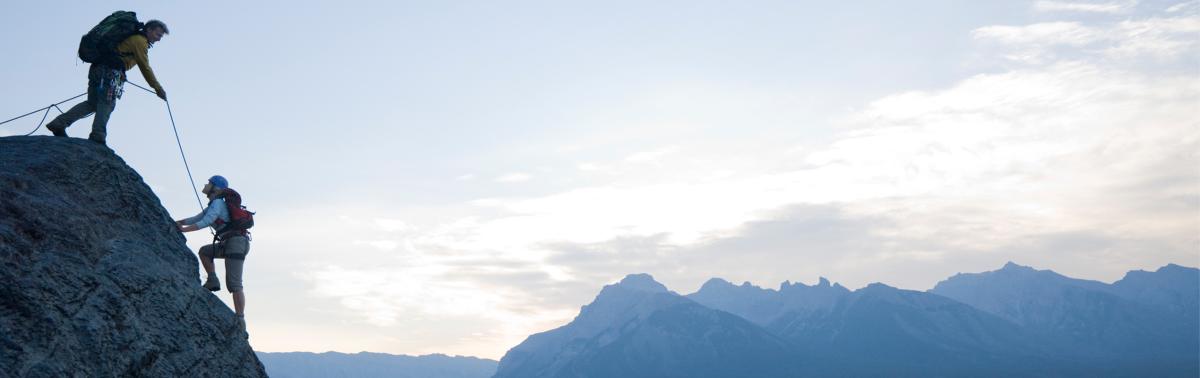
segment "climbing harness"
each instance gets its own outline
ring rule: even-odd
[[[32,111],[28,113],[0,122],[1,125],[44,111],[43,117],[35,129],[23,136],[30,136],[41,128],[51,109],[57,109],[61,114],[65,112],[57,106],[88,94],[86,92],[75,96]],[[196,199],[201,210],[203,211],[204,207],[196,190],[196,185],[186,158],[175,122],[173,116],[169,101],[165,100],[170,120],[184,165]],[[157,93],[133,82],[127,81],[124,83],[129,84],[153,94]]]

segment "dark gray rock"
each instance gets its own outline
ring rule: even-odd
[[[236,327],[234,313],[213,294],[200,288],[197,257],[186,247],[184,237],[173,228],[173,220],[141,177],[111,150],[82,138],[0,137],[0,376],[43,377],[183,377],[232,377],[267,376],[243,333]]]

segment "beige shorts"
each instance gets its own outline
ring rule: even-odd
[[[226,286],[229,292],[240,292],[243,288],[242,283],[244,259],[248,253],[249,245],[249,241],[247,237],[243,236],[233,236],[226,240],[200,247],[199,254],[202,258],[220,258],[225,260],[225,278]]]

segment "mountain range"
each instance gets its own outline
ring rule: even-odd
[[[267,375],[278,378],[331,378],[344,377],[348,378],[381,377],[404,378],[489,378],[496,370],[497,361],[472,357],[450,356],[438,354],[418,356],[397,355],[363,352],[351,354],[332,352],[319,353],[299,352],[272,353],[268,352],[255,352],[266,368]]]
[[[497,361],[437,355],[415,357],[368,353],[258,353],[272,376],[439,377],[759,377],[846,376],[1200,376],[1200,270],[1171,264],[1152,272],[1134,270],[1113,284],[1072,278],[1050,271],[1009,263],[992,272],[956,274],[927,291],[902,290],[878,282],[854,291],[823,278],[814,286],[784,281],[777,289],[760,288],[747,282],[737,285],[718,278],[709,279],[695,294],[676,294],[647,274],[633,274],[604,288],[571,322],[558,328],[532,335]]]
[[[878,283],[853,291],[822,278],[815,286],[785,282],[777,290],[713,279],[688,296],[674,293],[648,275],[636,273],[608,286],[567,325],[530,336],[501,359],[494,377],[666,377],[921,376],[1197,376],[1200,372],[1200,270],[1172,264],[1153,272],[1135,271],[1113,284],[1071,278],[1052,272],[1009,263],[997,271],[954,275],[925,292],[899,289]]]

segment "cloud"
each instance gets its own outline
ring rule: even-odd
[[[512,173],[506,174],[498,177],[493,181],[500,183],[511,183],[524,182],[530,180],[532,177],[532,175],[525,173],[521,173]]]
[[[619,177],[625,172],[622,168],[621,164],[614,163],[602,164],[600,163],[587,162],[575,165],[578,171],[588,175],[596,176]]]
[[[1186,162],[1196,163],[1197,131],[1191,117],[1200,98],[1193,76],[1154,75],[1071,61],[995,74],[976,75],[943,90],[907,92],[881,98],[842,122],[846,132],[823,148],[805,149],[797,169],[720,177],[675,176],[663,183],[585,187],[539,197],[519,198],[491,198],[474,202],[500,211],[489,216],[473,217],[422,236],[419,242],[457,251],[490,251],[509,258],[566,268],[551,276],[563,280],[574,280],[581,271],[562,263],[563,248],[580,251],[579,256],[595,256],[614,245],[652,238],[654,247],[642,247],[651,258],[673,248],[688,248],[737,235],[742,225],[762,220],[774,211],[794,205],[873,204],[845,208],[870,214],[870,208],[888,209],[891,202],[930,210],[925,213],[905,212],[910,220],[900,233],[927,238],[939,238],[937,211],[965,211],[987,215],[970,219],[969,224],[1003,223],[1000,235],[978,238],[979,244],[1000,245],[1042,231],[1078,232],[1060,226],[1124,229],[1149,238],[1157,231],[1108,220],[1170,218],[1158,237],[1178,239],[1191,223],[1185,213],[1124,206],[1133,203],[1149,204],[1166,199],[1187,203],[1189,184],[1196,181]],[[779,165],[778,160],[798,158],[789,151],[763,151],[761,165]],[[911,251],[890,256],[908,256],[917,260],[937,259],[952,249],[931,252]],[[955,245],[963,253],[984,248],[964,241]],[[622,257],[632,266],[655,266],[660,263]],[[1170,187],[1133,184],[1141,182],[1174,182]],[[1110,204],[1102,211],[1094,208],[1097,203]],[[607,277],[619,274],[616,270],[600,274]]]
[[[400,243],[394,240],[375,240],[367,241],[357,240],[352,243],[355,245],[363,245],[370,246],[377,249],[384,251],[391,251],[395,249],[400,246]]]
[[[1082,46],[1102,40],[1106,38],[1101,30],[1084,26],[1077,22],[1064,22],[1060,21],[1034,24],[1023,26],[990,26],[982,27],[972,31],[972,38],[983,40],[993,40],[1004,44],[1037,45],[1041,46],[1056,45]]]
[[[1136,1],[1108,2],[1080,2],[1040,0],[1034,3],[1034,10],[1042,12],[1059,12],[1063,11],[1076,12],[1084,12],[1114,14],[1129,13],[1137,3]]]
[[[1194,77],[1135,72],[1087,63],[1070,61],[994,74],[975,75],[943,90],[905,92],[873,101],[861,111],[842,120],[844,133],[822,148],[772,150],[758,157],[764,165],[777,165],[781,159],[802,159],[793,169],[707,179],[691,176],[643,185],[587,187],[531,198],[491,198],[475,203],[499,212],[467,218],[416,237],[417,245],[482,258],[463,263],[467,268],[442,277],[509,293],[525,312],[539,308],[568,309],[585,301],[599,287],[632,272],[649,272],[682,291],[714,276],[768,283],[828,276],[854,287],[877,281],[914,289],[927,289],[937,280],[957,272],[990,270],[1012,260],[1091,278],[1114,278],[1133,266],[1146,268],[1187,259],[1195,240],[1197,188],[1200,139],[1192,115],[1200,98]]]
[[[396,219],[380,218],[376,218],[374,221],[376,227],[386,232],[392,232],[406,230],[410,228],[407,223],[401,220]]]
[[[1197,3],[1190,1],[1186,1],[1178,4],[1173,5],[1164,10],[1168,13],[1175,13],[1191,9],[1195,9],[1197,7]]]
[[[577,285],[556,285],[543,274],[525,264],[491,260],[454,262],[436,259],[401,265],[383,262],[371,267],[328,266],[302,277],[312,285],[312,293],[318,297],[335,299],[342,307],[344,318],[361,321],[383,333],[395,332],[387,329],[420,329],[424,332],[404,331],[410,333],[445,334],[440,345],[428,348],[429,352],[456,349],[469,354],[498,358],[510,347],[518,343],[534,331],[552,328],[574,314],[570,306],[565,306],[566,297],[573,301],[586,300],[588,294]],[[559,302],[548,303],[542,298],[557,297]],[[539,288],[537,296],[528,295],[530,288]]]
[[[1035,64],[1050,64],[1060,59],[1089,57],[1097,59],[1135,60],[1147,58],[1162,60],[1174,59],[1186,54],[1195,54],[1198,42],[1194,35],[1200,32],[1200,17],[1192,14],[1172,17],[1155,17],[1122,21],[1100,26],[1086,26],[1078,22],[1057,21],[1018,26],[997,25],[981,27],[971,32],[975,40],[994,42],[1008,48],[1006,59]]]
[[[1142,233],[1136,235],[1084,225],[1055,226],[1033,215],[1015,215],[1003,207],[957,203],[932,204],[927,199],[876,200],[854,204],[798,205],[779,210],[773,216],[742,225],[734,234],[687,246],[674,246],[658,236],[620,238],[602,243],[553,245],[555,253],[546,261],[564,266],[582,281],[602,283],[632,272],[649,272],[673,290],[687,294],[710,277],[722,277],[734,282],[749,281],[768,288],[786,280],[813,283],[821,276],[855,289],[876,281],[913,290],[928,290],[938,281],[959,272],[977,272],[997,269],[1008,261],[1030,264],[1078,277],[1114,281],[1133,268],[1151,269],[1170,263],[1194,264],[1193,247],[1200,240],[1180,229],[1168,238]],[[1155,251],[1155,256],[1144,256],[1145,251]]]
[[[1159,59],[1174,59],[1184,55],[1190,55],[1194,58],[1197,53],[1197,47],[1200,41],[1195,35],[1200,34],[1200,17],[1192,16],[1121,21],[1113,38],[1118,41],[1104,51],[1108,56],[1125,59],[1148,57]]]
[[[775,243],[764,256],[789,256],[815,245],[840,259],[808,259],[825,268],[860,266],[881,270],[903,261],[919,274],[921,265],[949,267],[962,259],[1002,260],[1006,250],[1047,250],[1020,245],[1112,245],[1116,255],[1136,256],[1128,238],[1171,246],[1152,260],[1178,256],[1196,223],[1187,211],[1195,210],[1196,154],[1199,137],[1193,116],[1200,100],[1194,75],[1146,72],[1100,61],[1060,60],[1000,73],[975,75],[942,90],[908,92],[882,97],[841,122],[846,131],[825,147],[764,152],[756,157],[762,165],[779,165],[779,160],[799,157],[804,163],[793,169],[708,180],[692,177],[645,185],[587,187],[535,198],[493,198],[491,204],[507,213],[471,224],[471,242],[456,243],[456,248],[469,249],[492,246],[563,268],[567,278],[598,282],[641,269],[714,271],[724,269],[770,270],[770,261],[750,259],[754,251],[737,243]],[[862,244],[822,239],[744,237],[772,224],[768,214],[790,206],[834,206],[825,220],[869,233],[844,237]],[[1056,36],[1058,43],[1080,47],[1102,40],[1128,46],[1128,25],[1143,22],[1159,26],[1191,21],[1147,20],[1094,29],[1073,23],[1050,23],[1031,28],[1018,28],[1006,42],[1018,45],[1046,43],[1039,38]],[[1091,273],[1109,274],[1148,261],[1129,256]],[[1080,244],[1040,242],[1068,234],[1101,242]],[[913,274],[894,276],[896,282],[920,283]],[[690,251],[709,251],[708,259],[688,259]],[[1172,210],[1152,205],[1165,202],[1186,205]],[[719,259],[718,248],[735,258]]]
[[[502,304],[513,302],[505,299],[503,293],[464,285],[460,281],[439,279],[445,272],[445,267],[434,264],[423,266],[393,266],[359,269],[350,269],[339,266],[331,266],[312,273],[308,278],[314,285],[314,293],[319,296],[338,298],[345,307],[377,326],[390,326],[409,318],[428,316],[476,316],[488,319],[506,319],[511,315]]]
[[[637,163],[652,162],[657,161],[668,155],[677,152],[680,148],[677,146],[668,146],[656,150],[639,152],[631,155],[624,159],[626,162]]]

